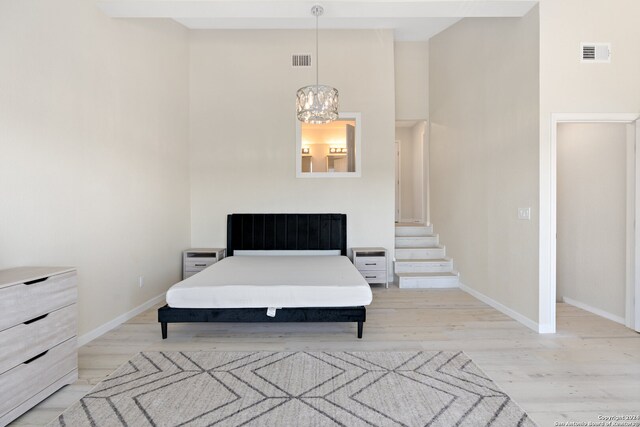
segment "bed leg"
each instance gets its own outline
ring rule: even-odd
[[[360,340],[362,338],[363,332],[363,321],[358,321],[357,330],[357,336]]]
[[[162,337],[163,339],[167,339],[167,324],[166,322],[162,322],[161,325]]]

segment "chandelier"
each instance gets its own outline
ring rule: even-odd
[[[296,97],[296,110],[298,120],[306,123],[319,124],[327,123],[338,119],[338,90],[330,86],[319,84],[318,71],[319,66],[318,53],[318,18],[323,14],[323,10],[322,6],[316,5],[312,7],[311,12],[316,18],[316,84],[303,87],[298,89]]]

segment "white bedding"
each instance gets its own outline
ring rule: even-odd
[[[176,284],[169,289],[166,297],[168,306],[176,308],[224,308],[343,307],[369,305],[372,300],[372,293],[369,285],[346,256],[232,256],[223,259],[200,272]]]

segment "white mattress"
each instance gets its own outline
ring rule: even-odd
[[[372,293],[369,285],[346,256],[232,256],[223,259],[200,272],[176,284],[169,289],[166,297],[168,306],[176,308],[228,308],[343,307],[369,305],[372,300]]]

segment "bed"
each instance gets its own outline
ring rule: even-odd
[[[371,288],[346,256],[346,214],[230,214],[227,219],[227,257],[195,275],[172,286],[167,293],[167,305],[158,309],[158,320],[161,324],[162,336],[166,340],[168,323],[200,322],[357,322],[357,337],[362,338],[367,306],[371,301]]]

